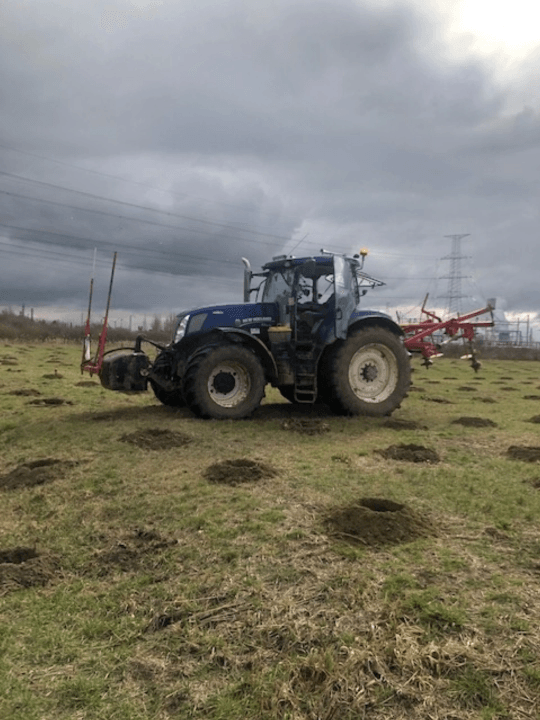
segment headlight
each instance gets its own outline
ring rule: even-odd
[[[176,329],[173,340],[173,344],[179,342],[185,335],[188,322],[189,322],[190,317],[189,313],[182,318],[182,319]]]

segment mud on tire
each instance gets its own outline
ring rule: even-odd
[[[264,394],[265,376],[261,363],[255,354],[241,345],[228,344],[209,348],[195,356],[188,365],[184,378],[183,395],[188,406],[194,414],[203,418],[226,419],[239,419],[249,416],[259,405]]]
[[[359,329],[342,343],[332,354],[328,361],[327,395],[326,400],[334,411],[341,414],[379,416],[389,415],[398,407],[407,394],[410,386],[410,366],[409,355],[401,339],[389,330],[376,326]]]

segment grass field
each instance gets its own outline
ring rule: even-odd
[[[418,718],[436,720],[540,717],[540,366],[536,362],[486,361],[476,376],[465,361],[442,359],[427,371],[415,361],[412,392],[391,419],[343,418],[289,404],[272,389],[251,421],[200,421],[183,410],[165,409],[149,394],[130,396],[111,393],[77,370],[81,349],[61,344],[29,346],[0,344],[0,490],[3,506],[0,541],[0,717],[12,720],[131,720],[181,718],[220,720],[341,720]]]

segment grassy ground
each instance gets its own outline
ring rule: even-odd
[[[3,508],[0,541],[0,716],[16,720],[205,718],[211,720],[341,720],[365,718],[531,718],[540,716],[540,480],[539,453],[540,375],[537,362],[487,361],[476,376],[465,361],[440,359],[429,371],[415,364],[413,392],[391,419],[335,418],[319,407],[310,412],[287,403],[273,390],[250,422],[202,421],[159,405],[151,395],[116,395],[78,372],[80,349],[62,345],[0,345],[0,490]]]

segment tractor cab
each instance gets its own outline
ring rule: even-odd
[[[246,266],[245,291],[245,301],[249,302],[252,293],[256,293],[263,303],[276,303],[279,309],[279,323],[284,326],[290,326],[295,340],[318,340],[322,345],[347,337],[351,315],[359,305],[361,296],[371,287],[384,284],[362,272],[363,261],[367,252],[363,250],[361,256],[349,257],[321,251],[321,255],[307,258],[279,256],[263,266],[261,273],[251,273],[248,261],[244,260]],[[252,278],[263,277],[263,281],[252,285]]]

